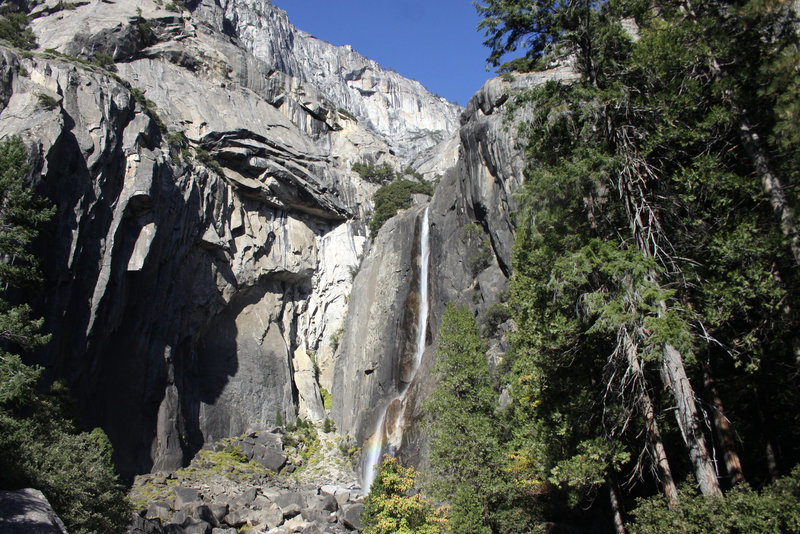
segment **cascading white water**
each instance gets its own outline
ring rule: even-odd
[[[391,439],[392,444],[398,447],[402,441],[403,423],[403,413],[406,393],[417,372],[425,348],[428,313],[428,296],[429,252],[429,229],[428,208],[426,207],[423,217],[420,239],[419,303],[414,361],[409,381],[403,385],[400,394],[389,401],[383,409],[373,433],[365,443],[364,450],[366,454],[362,475],[362,487],[368,492],[376,474],[376,469],[387,442]],[[388,409],[391,405],[399,406],[401,413],[395,414],[395,420],[391,433],[387,435],[385,427]]]

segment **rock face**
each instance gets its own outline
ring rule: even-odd
[[[189,11],[171,12],[152,0],[76,2],[71,9],[50,0],[38,5],[32,24],[42,51],[24,55],[0,47],[0,136],[21,135],[32,152],[31,181],[57,205],[57,215],[39,240],[47,282],[38,304],[53,341],[37,359],[52,375],[67,377],[85,424],[104,427],[113,443],[117,463],[124,475],[177,468],[206,442],[273,426],[278,417],[289,422],[298,414],[317,422],[325,417],[319,386],[334,390],[334,352],[330,341],[341,328],[354,273],[367,241],[365,218],[370,215],[375,188],[349,169],[353,162],[409,163],[415,146],[403,140],[418,135],[422,149],[452,135],[460,109],[346,48],[335,48],[291,27],[284,13],[265,2],[188,2]],[[99,57],[112,57],[114,73],[89,63]],[[315,71],[330,63],[324,78]]]
[[[0,531],[9,534],[66,534],[67,530],[41,491],[29,488],[15,491],[0,491]]]
[[[424,461],[425,438],[419,424],[424,415],[423,404],[435,384],[435,342],[446,304],[452,302],[469,307],[479,320],[489,306],[502,301],[511,271],[511,251],[515,235],[511,215],[516,206],[513,195],[523,184],[524,154],[515,129],[506,124],[503,107],[516,91],[541,85],[548,80],[574,80],[576,75],[570,65],[565,65],[546,72],[515,76],[513,81],[498,78],[489,81],[471,100],[462,116],[457,142],[457,163],[442,178],[430,203],[430,262],[431,268],[427,346],[418,369],[401,406],[392,401],[403,386],[403,368],[408,357],[408,341],[413,335],[414,321],[406,318],[416,307],[412,288],[417,286],[410,275],[419,249],[409,242],[418,233],[408,221],[417,219],[422,207],[411,209],[388,222],[370,249],[357,278],[350,301],[334,383],[338,385],[360,375],[367,375],[345,389],[343,398],[334,397],[333,414],[338,427],[350,429],[359,442],[365,442],[371,435],[380,416],[389,404],[387,417],[404,423],[403,441],[396,453],[413,465]],[[491,335],[489,357],[493,365],[507,349],[503,329]],[[523,119],[529,111],[523,109],[516,114]],[[373,288],[387,291],[393,298],[385,296]],[[409,279],[404,284],[395,281],[402,277]]]
[[[416,313],[418,268],[416,261],[419,251],[420,225],[424,206],[417,206],[390,219],[380,230],[355,279],[334,373],[332,414],[339,429],[344,429],[361,443],[374,427],[386,402],[397,396],[401,388],[401,382],[409,380],[405,371],[410,368],[414,356]]]
[[[424,90],[418,82],[410,80],[365,58],[348,46],[336,47],[291,26],[285,12],[273,7],[268,0],[252,2],[223,1],[224,15],[223,24],[227,24],[254,56],[278,67],[282,71],[304,83],[313,83],[339,107],[347,110],[387,140],[393,151],[406,163],[411,163],[417,154],[447,138],[447,133],[456,130],[458,107]]]
[[[419,429],[424,400],[434,385],[435,337],[448,301],[468,306],[479,319],[489,306],[502,300],[511,268],[513,194],[522,185],[524,161],[514,128],[505,126],[504,109],[513,91],[576,75],[569,65],[508,80],[490,80],[463,111],[345,47],[334,47],[292,27],[285,14],[265,0],[193,0],[177,13],[152,0],[76,2],[71,10],[54,0],[36,6],[32,26],[44,51],[26,55],[0,46],[0,137],[20,134],[32,150],[31,182],[57,205],[58,213],[39,241],[47,282],[37,304],[53,340],[37,360],[53,375],[68,378],[85,424],[104,427],[114,445],[117,464],[124,475],[176,469],[206,443],[275,426],[276,420],[291,421],[297,416],[319,422],[330,414],[340,432],[362,444],[397,393],[407,389],[403,403],[393,403],[391,418],[404,424],[399,454],[414,463],[424,457],[425,439]],[[387,222],[371,242],[366,231],[376,185],[363,181],[350,167],[355,162],[410,164],[427,176],[443,175],[432,199],[419,196],[416,205]],[[417,325],[421,220],[427,205],[430,223],[430,286],[426,347],[417,375],[411,376]],[[491,364],[502,358],[508,324],[491,336]],[[339,508],[340,525],[357,528],[357,502]],[[322,524],[324,506],[319,510],[287,519]],[[90,62],[113,57],[113,73]],[[140,516],[142,532],[153,526]],[[269,522],[270,507],[258,509]],[[330,413],[322,401],[332,394]]]

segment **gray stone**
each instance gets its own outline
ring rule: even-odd
[[[194,488],[180,487],[176,487],[174,491],[175,497],[174,506],[175,510],[181,510],[188,506],[193,506],[198,504],[202,499],[199,489]]]
[[[247,489],[238,497],[234,500],[234,505],[239,507],[246,506],[251,506],[254,502],[258,494],[256,488],[251,487]]]
[[[269,508],[253,512],[248,517],[250,521],[253,525],[262,525],[271,528],[281,525],[284,521],[284,516],[281,510],[278,506],[273,504]]]
[[[211,508],[208,505],[203,504],[192,506],[189,515],[193,518],[205,522],[209,524],[213,527],[219,526],[219,522]]]
[[[227,515],[229,507],[230,506],[226,503],[218,504],[216,503],[208,505],[208,506],[213,516],[218,523],[222,522],[223,518]]]
[[[338,517],[342,523],[349,528],[357,530],[361,530],[363,527],[360,516],[364,506],[360,503],[345,505],[339,510]]]
[[[329,494],[313,496],[306,500],[308,509],[323,510],[330,512],[335,512],[338,508],[338,504],[334,496]]]
[[[253,450],[252,459],[267,468],[275,472],[279,472],[286,464],[288,459],[286,454],[276,448],[265,446],[261,444],[255,444]]]
[[[301,513],[301,506],[296,503],[292,502],[284,505],[280,507],[284,516],[288,518],[294,517]]]
[[[163,521],[167,520],[172,514],[172,510],[169,504],[165,502],[161,501],[154,502],[148,503],[146,512],[145,517],[148,519],[152,519],[157,518]]]
[[[249,512],[248,510],[241,508],[232,508],[224,518],[222,522],[231,527],[238,528],[242,526],[247,523],[247,515]]]
[[[157,519],[147,519],[137,514],[132,514],[132,519],[125,534],[164,534],[164,530],[161,524],[161,521]]]
[[[331,516],[334,516],[333,522],[335,522],[335,514],[329,511],[318,509],[303,509],[300,514],[306,521],[319,523],[324,524],[331,522]]]
[[[190,517],[185,520],[181,525],[185,534],[211,534],[211,532],[213,527],[207,522],[196,519]]]
[[[0,531],[9,534],[66,534],[67,530],[41,491],[29,488],[13,491],[0,491]]]
[[[295,505],[301,508],[305,508],[307,504],[307,497],[304,493],[292,491],[288,491],[281,494],[274,502],[283,509],[284,509],[291,505]]]
[[[337,502],[340,506],[346,503],[350,500],[351,492],[342,490],[338,490],[335,494],[335,498]]]

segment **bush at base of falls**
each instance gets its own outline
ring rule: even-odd
[[[364,507],[361,518],[364,527],[363,534],[438,534],[447,531],[446,509],[442,508],[435,508],[425,496],[416,492],[415,481],[417,474],[414,469],[401,467],[397,459],[386,455],[381,463],[369,494],[364,501]]]

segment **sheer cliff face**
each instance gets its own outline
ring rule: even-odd
[[[404,163],[411,163],[421,151],[443,141],[457,128],[459,108],[440,97],[432,95],[419,84],[383,67],[361,55],[348,46],[337,47],[314,37],[291,26],[285,12],[272,6],[268,0],[249,2],[223,0],[224,16],[223,24],[234,32],[252,54],[304,83],[312,83],[337,105],[353,114],[370,129],[379,133]]]
[[[85,424],[104,427],[113,441],[118,464],[125,474],[176,468],[205,442],[273,425],[277,417],[325,418],[319,386],[333,393],[333,416],[340,432],[362,440],[375,424],[382,406],[406,384],[415,333],[421,205],[399,213],[368,246],[366,226],[376,188],[349,170],[352,162],[388,162],[397,168],[412,161],[425,175],[444,174],[430,205],[431,280],[428,348],[399,415],[408,427],[402,452],[414,460],[425,441],[416,430],[424,398],[434,385],[432,349],[444,305],[450,301],[469,305],[478,315],[497,299],[510,274],[513,192],[522,184],[522,153],[501,115],[507,91],[570,75],[569,70],[488,82],[457,122],[459,109],[347,48],[333,47],[291,27],[284,13],[266,2],[209,0],[191,2],[191,11],[169,12],[151,0],[77,2],[74,9],[59,9],[57,0],[40,5],[32,24],[43,52],[25,55],[0,47],[0,137],[19,133],[32,151],[31,180],[57,205],[58,213],[40,241],[48,283],[37,305],[54,340],[38,359],[54,375],[68,378]],[[115,58],[115,74],[88,63],[104,54]],[[503,339],[493,340],[493,357],[503,354]],[[472,260],[481,246],[488,252],[478,265]],[[480,236],[468,237],[467,225],[478,227]]]
[[[117,461],[124,474],[175,468],[205,442],[273,425],[279,412],[285,421],[299,415],[316,421],[325,416],[317,384],[333,389],[334,357],[330,339],[341,327],[355,271],[367,240],[365,222],[376,186],[362,181],[349,167],[355,161],[406,163],[391,148],[412,132],[433,132],[426,146],[453,133],[458,109],[347,49],[336,49],[290,27],[283,13],[264,3],[257,23],[251,2],[202,2],[179,14],[146,0],[111,3],[95,0],[59,10],[54,0],[39,6],[33,25],[42,51],[24,55],[0,48],[0,136],[20,134],[32,151],[32,180],[57,205],[58,213],[40,241],[48,281],[38,306],[54,339],[38,361],[72,385],[84,423],[105,427],[113,442]],[[336,83],[315,83],[314,70],[329,60]],[[105,53],[116,61],[114,75],[87,62]],[[267,42],[275,45],[271,54],[258,52]],[[344,73],[361,71],[368,83]],[[359,117],[358,122],[338,109],[345,108]]]
[[[542,84],[549,80],[574,80],[576,75],[569,65],[546,72],[517,76],[513,81],[491,80],[473,97],[462,116],[457,141],[457,162],[443,177],[430,201],[430,289],[427,346],[418,369],[401,404],[393,403],[386,417],[387,434],[397,434],[395,426],[399,420],[404,427],[402,445],[394,452],[410,463],[424,462],[425,436],[420,423],[424,416],[424,402],[435,385],[435,343],[445,306],[450,301],[470,308],[479,319],[489,306],[501,300],[511,272],[511,251],[515,235],[511,215],[515,208],[514,194],[523,184],[525,160],[516,127],[508,122],[505,107],[514,92]],[[334,400],[332,413],[338,428],[346,428],[361,444],[370,438],[385,408],[406,385],[408,362],[412,357],[417,293],[416,265],[419,248],[419,230],[421,207],[417,206],[389,221],[374,241],[355,281],[334,375]],[[505,323],[490,339],[489,361],[493,366],[501,359],[508,345],[503,333],[513,326]],[[530,110],[522,109],[515,112],[516,119],[523,120]],[[483,248],[483,260],[476,261]]]

